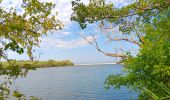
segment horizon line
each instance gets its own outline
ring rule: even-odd
[[[115,62],[113,63],[91,63],[79,64],[74,64],[77,65],[101,65],[114,64],[118,64]]]

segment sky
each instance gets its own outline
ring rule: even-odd
[[[70,17],[72,12],[73,12],[71,8],[71,0],[41,0],[39,1],[48,2],[52,2],[56,4],[56,6],[53,10],[53,12],[57,11],[58,13],[58,18],[64,25],[64,29],[60,30],[54,32],[48,33],[48,36],[43,36],[41,39],[40,48],[34,48],[35,50],[34,55],[41,60],[47,60],[51,59],[56,60],[67,60],[65,59],[71,60],[75,63],[79,64],[82,63],[99,63],[114,62],[117,60],[116,58],[108,57],[101,53],[97,52],[97,50],[85,40],[81,37],[80,33],[93,32],[97,33],[98,31],[95,27],[94,28],[95,24],[89,25],[87,29],[84,31],[81,30],[78,24],[78,23],[70,21]],[[21,55],[15,53],[11,51],[8,51],[8,57],[11,59],[26,60],[30,58],[25,53]],[[125,5],[127,5],[129,0],[111,0],[107,2],[113,2],[116,7],[121,7]],[[97,38],[100,43],[100,47],[105,50],[108,51],[112,52],[112,47],[108,44],[104,43],[102,38]],[[9,7],[18,5],[18,4],[22,2],[16,2],[16,0],[3,0],[5,1],[1,4],[4,6],[8,6]],[[81,0],[87,5],[89,0]],[[21,14],[23,12],[19,10],[18,10]],[[91,36],[87,38],[91,39]]]

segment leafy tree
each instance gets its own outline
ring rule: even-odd
[[[9,49],[18,53],[21,54],[24,52],[24,48],[28,49],[27,50],[28,55],[31,57],[32,55],[31,51],[33,46],[38,46],[39,41],[40,43],[39,37],[41,37],[43,35],[47,35],[47,32],[51,30],[56,30],[61,29],[62,25],[60,21],[56,19],[56,13],[54,14],[51,13],[51,11],[55,6],[53,3],[49,2],[39,2],[39,0],[22,0],[23,3],[22,4],[20,9],[25,11],[21,14],[17,12],[19,11],[15,8],[10,8],[0,7],[0,19],[1,17],[0,26],[0,33],[1,41],[0,41],[3,46],[4,47],[1,47],[3,51],[8,50],[10,50]],[[4,0],[1,0],[0,4],[1,2]]]
[[[140,47],[143,42],[142,37],[146,34],[139,31],[142,30],[142,25],[146,23],[151,23],[153,17],[158,17],[161,13],[169,8],[170,1],[168,0],[138,0],[135,2],[127,6],[120,8],[115,8],[113,4],[111,3],[107,4],[106,5],[105,0],[90,0],[90,4],[86,5],[80,2],[80,0],[77,0],[72,2],[73,10],[74,12],[72,13],[71,20],[74,21],[78,22],[78,23],[82,29],[86,28],[88,24],[92,24],[94,23],[98,24],[101,31],[101,35],[108,40],[106,41],[108,42],[123,41],[136,45]],[[105,52],[99,48],[99,47],[97,42],[95,38],[94,41],[93,42],[89,41],[90,43],[96,47],[98,51],[103,53],[108,56],[126,58],[126,53],[119,53],[121,54],[115,53]],[[113,29],[118,26],[121,32],[117,33],[114,33],[112,29]],[[90,35],[94,38],[94,34],[90,33]],[[120,36],[118,38],[117,34],[118,35]],[[133,35],[133,37],[130,36]]]
[[[58,30],[62,28],[62,24],[61,23],[57,18],[57,14],[56,12],[52,13],[52,10],[55,6],[56,5],[50,2],[41,2],[38,0],[25,0],[15,1],[18,2],[22,2],[17,8],[13,7],[3,7],[5,6],[1,3],[5,0],[0,0],[0,46],[1,44],[0,53],[0,58],[4,58],[5,59],[10,63],[9,67],[5,68],[1,64],[0,69],[0,75],[2,78],[5,77],[5,80],[1,83],[0,84],[0,99],[2,100],[9,97],[12,93],[14,95],[13,96],[18,98],[19,100],[24,99],[24,95],[22,94],[18,91],[12,91],[10,90],[10,86],[13,82],[11,80],[16,78],[20,75],[25,76],[28,71],[27,69],[24,70],[18,67],[19,66],[14,66],[12,61],[7,59],[8,58],[5,53],[6,51],[11,50],[20,54],[22,54],[27,49],[27,53],[31,60],[35,59],[34,58],[32,54],[32,50],[33,46],[39,46],[40,39],[38,39],[49,32],[49,31]],[[23,11],[22,13],[18,12],[22,10]]]
[[[146,24],[145,26],[145,30],[146,36],[144,37],[144,41],[145,45],[142,45],[141,49],[136,57],[128,57],[128,58],[124,60],[125,72],[127,73],[126,76],[121,74],[115,75],[111,75],[109,76],[107,81],[106,81],[108,85],[113,85],[117,88],[120,88],[122,85],[132,89],[137,88],[141,90],[145,88],[151,91],[156,94],[160,97],[164,97],[168,95],[167,93],[156,84],[154,83],[156,82],[169,88],[170,86],[170,81],[169,83],[170,75],[170,34],[167,32],[170,32],[169,28],[170,23],[166,22],[170,22],[170,18],[166,18],[168,19],[162,19],[162,21],[160,22],[156,21],[153,27],[153,25]],[[147,99],[146,95],[145,93],[141,93],[141,97],[142,96]]]
[[[139,50],[133,51],[126,48],[121,48],[117,49],[122,52],[111,52],[103,51],[99,46],[97,39],[94,34],[90,33],[94,40],[90,42],[85,36],[84,38],[91,44],[96,47],[99,52],[104,53],[106,56],[117,57],[121,58],[120,62],[122,62],[124,67],[124,74],[112,75],[109,76],[106,82],[107,86],[114,86],[117,90],[121,86],[125,86],[129,88],[141,92],[139,98],[146,99],[150,98],[146,92],[141,91],[147,89],[158,95],[158,97],[167,97],[167,92],[157,86],[156,82],[169,88],[170,84],[170,60],[169,55],[170,47],[169,43],[170,39],[169,31],[170,21],[170,0],[137,0],[126,6],[119,8],[115,8],[112,3],[107,3],[103,0],[90,0],[90,4],[86,5],[82,3],[78,0],[72,2],[73,8],[73,13],[71,19],[72,21],[76,21],[80,26],[83,29],[87,28],[88,24],[98,24],[101,31],[100,31],[103,38],[105,38],[110,42],[117,43],[122,41],[130,43],[134,45],[134,46],[138,46]],[[119,33],[114,33],[113,29],[116,27],[119,27]]]

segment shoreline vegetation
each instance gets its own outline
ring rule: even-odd
[[[25,68],[41,68],[56,67],[68,66],[72,66],[75,64],[70,60],[57,61],[55,60],[41,61],[37,61],[23,60],[18,60],[20,61],[14,60],[10,60],[7,62],[8,61],[0,62],[0,63],[3,67],[4,68],[14,67]]]

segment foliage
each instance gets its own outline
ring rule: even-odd
[[[170,89],[165,86],[160,84],[156,82],[154,83],[158,84],[156,85],[165,91],[166,92],[166,96],[162,97],[160,97],[156,94],[146,88],[143,89],[143,93],[144,92],[153,99],[156,100],[166,100],[170,99]]]
[[[110,75],[106,81],[106,84],[108,87],[113,86],[118,90],[121,86],[125,86],[128,88],[138,91],[140,94],[138,99],[153,99],[145,92],[141,92],[144,88],[150,91],[154,94],[161,98],[168,95],[166,91],[155,84],[155,81],[168,88],[170,87],[170,55],[170,32],[169,28],[170,24],[170,0],[138,0],[126,6],[119,8],[115,8],[112,3],[106,4],[104,0],[91,0],[90,4],[86,5],[82,3],[78,0],[73,2],[73,13],[71,19],[79,24],[82,29],[86,28],[88,24],[93,24],[91,23],[99,24],[99,28],[101,28],[102,35],[108,39],[112,41],[123,41],[138,45],[140,50],[136,51],[138,55],[133,55],[134,52],[128,51],[124,55],[116,53],[109,54],[109,56],[114,57],[118,57],[122,58],[125,73],[116,75]],[[107,33],[102,31],[103,29],[110,30],[110,27],[118,26],[122,34],[118,34],[118,38],[113,38],[113,32]],[[95,43],[90,42],[90,44],[95,45],[98,51],[108,55],[108,53],[103,52],[99,47],[95,38],[94,39]],[[129,38],[131,34],[135,38]],[[125,38],[120,38],[121,37],[127,37]],[[94,35],[91,36],[94,37]]]
[[[62,28],[61,22],[57,19],[57,15],[56,11],[52,12],[52,10],[55,6],[56,5],[50,2],[41,2],[38,0],[18,0],[14,2],[22,2],[18,4],[16,8],[14,7],[3,7],[5,6],[1,3],[5,0],[0,0],[0,52],[0,59],[3,58],[9,63],[5,65],[4,67],[2,63],[0,66],[0,76],[1,80],[0,85],[0,100],[7,99],[12,96],[13,96],[20,100],[25,98],[25,96],[17,90],[11,90],[10,87],[11,83],[12,85],[12,80],[13,80],[19,76],[24,76],[28,73],[28,68],[22,69],[16,64],[15,64],[9,60],[5,52],[11,50],[20,54],[24,53],[27,49],[27,53],[31,60],[35,59],[34,58],[32,54],[32,48],[35,46],[39,46],[40,38],[41,37],[45,35],[50,31],[58,30]],[[37,99],[33,97],[32,97],[31,99]],[[22,13],[19,12],[22,11]],[[5,66],[8,65],[8,67]]]
[[[145,32],[142,32],[143,28],[143,24],[152,24],[152,19],[158,17],[164,11],[169,9],[170,1],[168,0],[138,0],[126,6],[124,6],[120,8],[115,8],[113,3],[105,3],[105,0],[90,0],[91,2],[87,5],[80,2],[80,0],[76,0],[72,2],[73,9],[72,7],[73,11],[71,18],[72,21],[76,21],[80,26],[83,29],[88,28],[86,27],[90,24],[97,24],[100,31],[99,30],[98,34],[95,32],[91,32],[89,33],[85,32],[87,36],[88,35],[92,37],[93,41],[89,40],[84,35],[83,37],[99,51],[107,56],[123,58],[128,58],[127,54],[136,54],[136,51],[130,49],[125,46],[118,46],[113,45],[114,49],[113,47],[114,52],[109,52],[105,51],[100,48],[100,45],[95,36],[96,35],[97,36],[101,35],[104,39],[106,43],[110,42],[114,44],[118,44],[123,45],[122,42],[123,40],[125,45],[127,44],[127,43],[131,45],[132,49],[134,47],[138,47],[140,48],[143,43],[143,36],[145,36]],[[120,32],[115,31],[115,27],[116,28],[118,27]]]
[[[169,82],[170,76],[170,35],[169,33],[170,31],[168,27],[169,27],[170,23],[166,23],[169,22],[170,22],[170,18],[166,18],[166,19],[160,22],[156,22],[154,26],[145,24],[145,31],[146,35],[144,39],[144,44],[140,50],[138,55],[135,57],[130,57],[124,60],[124,63],[126,75],[120,75],[122,74],[116,75],[111,75],[107,80],[107,84],[109,85],[113,85],[117,88],[120,88],[122,85],[132,89],[137,88],[141,90],[144,88],[142,87],[144,87],[156,94],[160,97],[163,97],[167,95],[167,93],[162,89],[157,86],[157,84],[155,84],[155,81],[169,88],[170,86],[170,80]],[[141,94],[141,96],[145,96],[145,94]]]
[[[1,43],[3,47],[0,48],[4,51],[9,50],[10,50],[14,51],[20,54],[21,54],[24,52],[24,48],[26,48],[29,56],[32,57],[32,53],[31,51],[33,46],[38,46],[39,41],[40,42],[39,38],[43,35],[47,35],[47,32],[51,30],[56,30],[61,29],[62,24],[56,18],[56,14],[52,14],[51,11],[55,6],[53,3],[49,2],[39,2],[39,0],[22,0],[22,4],[21,4],[19,9],[21,10],[25,10],[24,11],[21,15],[18,11],[18,9],[14,8],[13,7],[9,8],[0,7],[0,20],[1,18],[0,25],[0,36],[1,40],[0,43]],[[2,3],[3,0],[1,0]]]
[[[160,11],[167,9],[168,9],[170,2],[169,0],[138,0],[135,2],[127,6],[120,8],[115,8],[113,4],[112,3],[106,4],[105,5],[105,0],[91,0],[91,3],[88,5],[86,5],[80,2],[80,0],[77,0],[72,2],[73,10],[74,11],[71,17],[71,20],[78,22],[82,29],[86,28],[87,24],[93,23],[96,22],[101,21],[101,24],[105,24],[105,22],[110,22],[121,26],[120,30],[124,32],[134,31],[134,26],[137,27],[136,25],[140,23],[135,23],[141,21],[145,22],[150,23],[150,19],[154,16],[155,16],[159,15]],[[130,22],[127,20],[131,19],[132,18],[134,19]],[[136,17],[134,18],[132,17]]]
[[[19,61],[11,60],[13,61],[5,62],[1,62],[3,68],[6,69],[11,68],[11,64],[10,63],[14,64],[13,65],[13,66],[17,66],[20,68],[18,69],[25,68],[29,69],[40,68],[53,67],[66,66],[70,66],[74,65],[70,60],[58,61],[53,60],[43,61]]]

